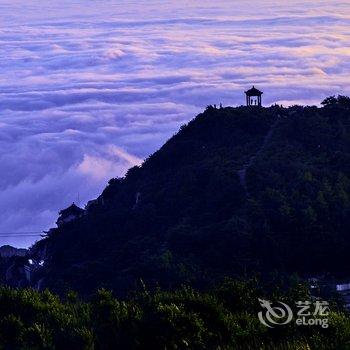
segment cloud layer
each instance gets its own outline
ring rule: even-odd
[[[109,178],[119,175],[154,151],[182,125],[209,104],[235,105],[244,103],[243,90],[254,84],[264,90],[264,103],[318,103],[326,96],[339,93],[350,94],[350,3],[343,1],[279,1],[275,0],[229,1],[180,1],[143,0],[139,1],[31,0],[0,0],[0,171],[0,244],[10,243],[19,246],[26,246],[34,241],[33,237],[1,238],[3,232],[41,231],[52,226],[59,210],[79,199],[82,205],[99,194]]]

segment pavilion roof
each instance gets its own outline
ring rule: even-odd
[[[252,87],[252,88],[246,91],[245,90],[245,94],[247,94],[249,96],[258,96],[263,94],[263,92],[255,88],[255,86]]]
[[[64,216],[64,217],[72,214],[73,215],[79,215],[83,213],[84,211],[84,210],[77,206],[73,203],[72,205],[67,208],[60,211],[59,214],[60,216]]]

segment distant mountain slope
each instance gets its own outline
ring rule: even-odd
[[[15,256],[20,256],[22,257],[26,255],[28,251],[27,250],[27,249],[16,248],[9,245],[4,245],[0,247],[0,257],[5,258],[7,258]]]
[[[231,108],[215,109],[210,107],[185,126],[160,149],[147,159],[141,167],[133,167],[123,179],[112,179],[97,201],[92,203],[82,216],[50,232],[44,244],[47,249],[47,259],[41,273],[46,285],[58,291],[71,288],[87,293],[101,285],[115,290],[121,294],[128,291],[141,278],[151,284],[156,283],[171,288],[185,282],[203,286],[224,275],[242,274],[251,271],[269,271],[276,269],[304,274],[333,273],[349,274],[347,258],[350,247],[350,200],[350,110],[348,100],[329,100],[324,108],[309,107]],[[242,169],[244,169],[244,185],[242,181]]]

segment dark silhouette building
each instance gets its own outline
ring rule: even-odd
[[[71,206],[59,212],[59,217],[56,223],[58,227],[62,226],[64,224],[74,220],[80,217],[84,214],[84,210],[80,208],[73,203]]]
[[[264,93],[257,89],[253,86],[252,88],[246,91],[245,90],[246,98],[246,102],[247,106],[260,106],[262,105],[261,100],[262,102],[261,96]]]

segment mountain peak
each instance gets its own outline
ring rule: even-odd
[[[347,267],[340,263],[345,257],[350,246],[346,228],[350,226],[349,218],[350,202],[347,194],[350,190],[349,145],[350,121],[348,109],[338,103],[332,107],[298,106],[287,108],[277,106],[255,109],[244,107],[208,108],[185,126],[139,167],[132,167],[123,178],[112,179],[99,198],[82,214],[81,210],[74,220],[51,231],[45,241],[49,258],[45,266],[44,278],[46,285],[62,293],[63,283],[86,294],[102,284],[124,294],[141,278],[151,285],[158,283],[168,288],[185,283],[201,286],[209,284],[224,275],[235,276],[251,271],[268,271],[279,269],[307,275],[327,270],[333,273],[346,273]],[[325,263],[324,256],[330,257]]]

